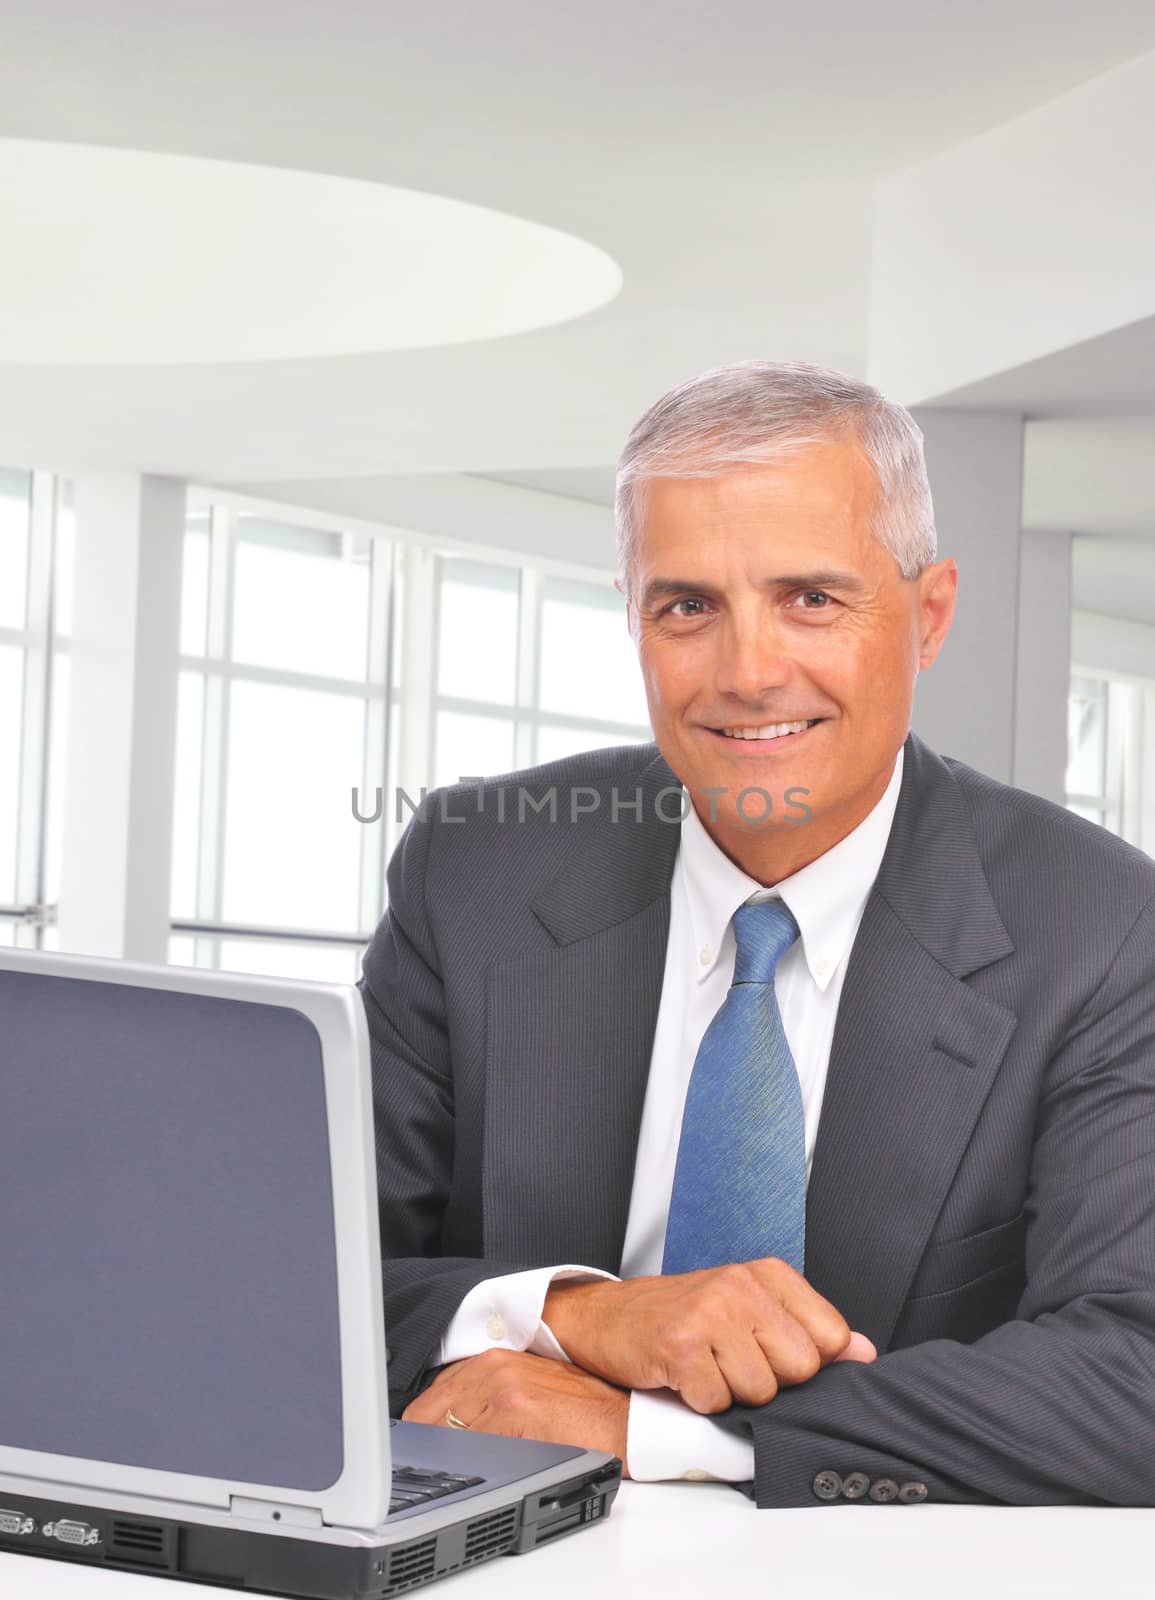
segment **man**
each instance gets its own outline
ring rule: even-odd
[[[641,662],[656,745],[606,751],[435,795],[408,829],[389,868],[390,907],[365,956],[363,993],[372,1032],[391,1386],[408,1418],[613,1448],[636,1477],[711,1476],[749,1483],[760,1507],[848,1501],[1155,1504],[1155,863],[1099,828],[932,751],[909,730],[915,679],[941,649],[954,612],[957,565],[937,555],[919,429],[867,385],[819,367],[752,362],[707,373],[659,400],[633,430],[619,466],[620,583]]]

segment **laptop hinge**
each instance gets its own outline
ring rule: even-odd
[[[285,1503],[271,1502],[233,1495],[230,1498],[230,1514],[246,1520],[317,1529],[323,1526],[320,1508]]]

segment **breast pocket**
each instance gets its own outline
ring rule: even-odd
[[[934,1243],[925,1251],[907,1295],[907,1303],[963,1289],[1007,1268],[1021,1264],[1025,1248],[1026,1214],[1021,1213],[1011,1219],[971,1234]]]

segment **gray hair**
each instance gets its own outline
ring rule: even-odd
[[[922,432],[908,410],[884,398],[876,388],[833,369],[806,363],[750,360],[709,370],[666,393],[634,425],[618,462],[615,501],[620,583],[629,595],[647,479],[713,477],[746,465],[772,465],[811,445],[850,435],[857,438],[876,473],[881,490],[873,533],[894,557],[904,579],[914,578],[935,559],[937,546],[932,499],[925,467]]]

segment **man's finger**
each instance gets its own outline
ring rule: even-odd
[[[839,1355],[835,1357],[834,1361],[847,1361],[870,1362],[876,1359],[878,1353],[874,1344],[864,1335],[858,1332],[852,1332],[850,1342],[846,1349]]]
[[[442,1370],[429,1386],[410,1403],[403,1413],[402,1420],[433,1424],[444,1424],[447,1411],[451,1410],[463,1421],[470,1421],[468,1410],[472,1393],[477,1387],[477,1377],[461,1373],[458,1369],[465,1363],[456,1363]]]
[[[685,1404],[700,1414],[707,1415],[717,1414],[727,1410],[732,1403],[731,1391],[717,1363],[715,1352],[706,1348],[693,1362],[676,1388]]]
[[[768,1404],[778,1393],[779,1377],[771,1351],[754,1336],[744,1334],[730,1342],[719,1342],[714,1351],[716,1363],[735,1403],[756,1406]]]
[[[815,1346],[823,1363],[833,1359],[851,1331],[846,1320],[834,1305],[817,1291],[801,1274],[775,1257],[749,1263],[768,1293],[805,1331]]]

